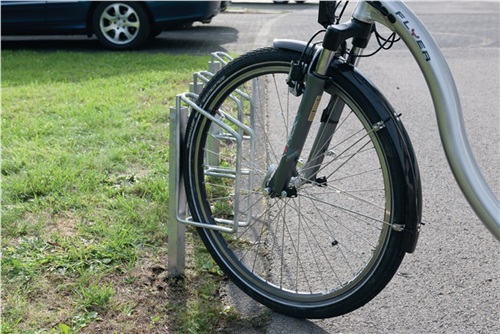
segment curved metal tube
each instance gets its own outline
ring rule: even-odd
[[[433,100],[441,139],[448,161],[456,180],[469,203],[477,215],[493,235],[500,241],[500,203],[486,182],[478,167],[471,150],[466,134],[458,92],[449,67],[439,47],[424,25],[407,5],[399,1],[388,1],[366,2],[359,2],[353,14],[354,18],[368,23],[379,22],[398,34],[404,42],[416,60],[425,78]]]

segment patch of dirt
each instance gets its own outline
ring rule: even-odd
[[[28,212],[23,215],[23,220],[25,224],[36,229],[36,233],[31,233],[32,235],[19,237],[8,240],[8,242],[2,241],[3,245],[10,245],[17,246],[25,239],[33,239],[40,237],[45,240],[50,240],[51,236],[56,235],[65,238],[71,238],[78,235],[78,219],[73,212],[68,211],[66,212],[61,212],[55,215],[52,215],[47,212],[38,213]]]
[[[178,312],[185,309],[192,298],[196,298],[198,289],[203,283],[204,277],[195,271],[193,260],[193,241],[190,236],[187,241],[185,277],[181,279],[169,279],[168,274],[168,259],[165,248],[154,253],[144,252],[136,261],[134,268],[129,271],[109,274],[97,279],[99,284],[108,284],[113,287],[114,293],[108,305],[104,309],[88,310],[98,312],[97,320],[82,328],[78,333],[123,333],[138,334],[142,333],[165,334],[177,332],[180,320]],[[210,298],[221,299],[226,306],[215,333],[228,333],[251,334],[263,332],[269,323],[270,318],[269,311],[256,303],[223,278],[219,278],[223,287]],[[70,324],[75,314],[68,310],[76,310],[71,292],[56,302],[53,297],[61,294],[48,288],[47,293],[39,295],[46,297],[45,304],[50,305],[47,309],[48,314],[40,314],[39,319],[47,324],[43,327],[57,329],[59,324]],[[76,226],[76,218],[66,214],[53,218],[47,231],[59,231],[60,235],[70,236],[78,231],[71,226]],[[66,286],[67,292],[75,277],[56,275],[47,279],[58,281],[46,282],[45,286]],[[39,298],[38,305],[42,305]],[[53,294],[50,298],[47,294]]]
[[[160,256],[147,253],[143,253],[141,258],[137,259],[134,269],[130,272],[120,275],[115,275],[106,279],[113,284],[115,291],[113,298],[113,307],[105,314],[99,314],[100,320],[93,323],[78,333],[117,333],[138,334],[149,333],[153,334],[160,333],[164,334],[172,332],[171,326],[175,323],[175,314],[172,310],[185,306],[190,295],[188,279],[169,279],[168,274],[168,258],[166,250],[157,252]],[[193,250],[192,241],[188,232],[186,243],[186,277],[193,277],[192,262]]]
[[[68,211],[64,212],[61,212],[51,217],[46,218],[45,231],[46,236],[57,235],[63,238],[70,238],[74,237],[78,235],[78,226],[79,218],[75,216],[74,212]]]
[[[138,261],[135,268],[129,273],[124,275],[112,277],[115,293],[110,310],[105,314],[99,315],[100,321],[96,321],[85,328],[79,333],[129,333],[133,334],[146,333],[169,333],[166,318],[169,299],[168,286],[167,260],[166,256],[154,262],[147,258]]]

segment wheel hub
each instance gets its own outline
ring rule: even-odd
[[[264,193],[264,194],[268,195],[272,198],[287,198],[285,197],[293,198],[297,197],[297,190],[295,186],[292,186],[288,187],[280,192],[281,193],[277,193],[274,191],[269,186],[269,182],[272,177],[277,169],[278,165],[275,164],[271,164],[266,174],[262,183],[262,189]]]

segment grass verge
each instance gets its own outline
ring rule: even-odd
[[[169,106],[174,105],[175,94],[186,90],[193,71],[206,69],[208,57],[201,57],[135,53],[72,53],[68,52],[42,53],[26,51],[2,51],[2,333],[156,333],[205,333],[233,327],[240,319],[232,309],[224,306],[219,297],[220,284],[224,277],[191,233],[191,264],[185,281],[173,282],[167,279],[168,160]]]

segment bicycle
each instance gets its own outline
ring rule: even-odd
[[[417,160],[409,137],[397,113],[383,95],[356,67],[371,37],[376,35],[382,48],[388,48],[400,37],[413,55],[426,79],[433,99],[442,141],[450,166],[461,189],[476,213],[493,235],[500,240],[499,202],[484,180],[474,160],[465,135],[458,94],[451,73],[441,52],[428,31],[416,16],[403,2],[383,1],[364,1],[358,3],[349,22],[328,25],[322,44],[278,39],[272,47],[251,51],[228,64],[212,78],[200,95],[188,121],[182,157],[184,178],[192,224],[198,226],[201,238],[213,258],[229,278],[250,297],[276,311],[296,317],[323,318],[342,315],[363,306],[383,290],[396,272],[405,254],[415,251],[421,224],[422,198]],[[395,33],[385,40],[376,32],[375,23],[382,24]],[[321,102],[326,92],[330,99]]]

